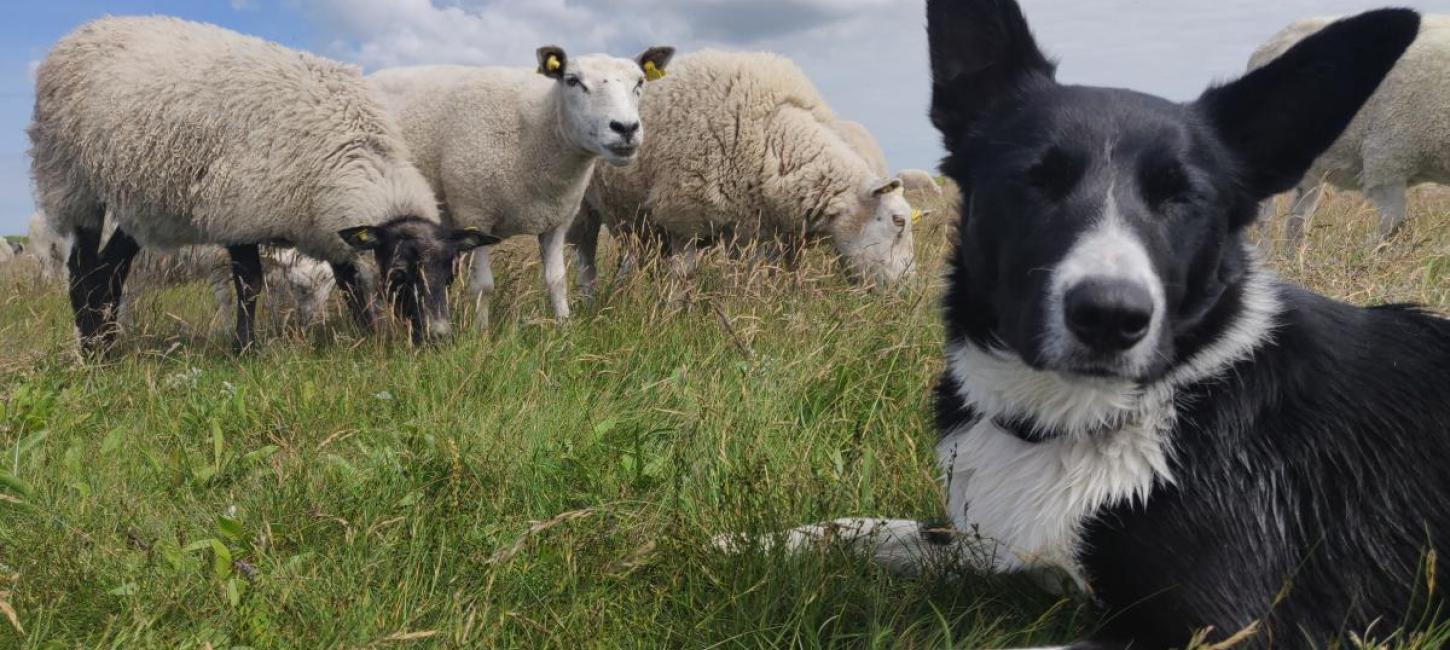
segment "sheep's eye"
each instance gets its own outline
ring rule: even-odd
[[[571,87],[582,88],[582,83],[578,77],[571,76],[567,77],[565,81],[567,86]]]

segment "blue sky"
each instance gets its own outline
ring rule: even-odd
[[[391,65],[426,63],[530,65],[535,47],[552,42],[572,50],[630,56],[652,44],[672,44],[684,51],[708,46],[781,52],[800,63],[841,116],[863,122],[878,136],[894,168],[933,168],[942,153],[925,114],[928,92],[922,0],[129,0],[102,2],[9,0],[0,27],[0,234],[21,234],[32,208],[24,129],[32,106],[32,69],[55,40],[86,20],[107,14],[165,14],[206,21],[375,69]],[[1348,13],[1390,3],[1443,13],[1450,12],[1450,0],[1022,0],[1044,49],[1062,60],[1059,77],[1068,82],[1131,87],[1177,99],[1191,99],[1210,81],[1239,74],[1255,46],[1297,17]]]

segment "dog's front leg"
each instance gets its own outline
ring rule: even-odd
[[[717,548],[730,553],[745,552],[754,549],[768,553],[778,548],[793,554],[815,549],[838,549],[868,557],[888,572],[905,577],[917,577],[935,568],[960,565],[983,558],[985,564],[966,564],[984,569],[993,569],[978,548],[976,541],[946,525],[938,525],[915,520],[867,518],[846,518],[823,523],[798,527],[787,531],[755,537],[738,534],[727,534],[716,537],[714,543]]]

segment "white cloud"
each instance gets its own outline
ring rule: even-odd
[[[941,157],[939,138],[927,119],[929,92],[923,0],[291,0],[302,4],[325,36],[325,53],[373,68],[415,63],[456,63],[530,66],[537,46],[555,43],[575,52],[601,52],[627,57],[652,44],[672,44],[684,52],[706,47],[778,51],[802,65],[840,116],[864,122],[881,142],[893,166],[932,168]],[[1237,76],[1255,45],[1297,16],[1352,12],[1385,3],[1381,0],[1092,0],[1026,0],[1022,3],[1046,52],[1062,59],[1059,78],[1066,82],[1126,86],[1179,99],[1191,99],[1210,82]],[[1441,12],[1450,7],[1450,0],[1402,0],[1398,3]]]
[[[670,44],[685,52],[704,47],[777,51],[797,61],[810,74],[839,114],[863,122],[877,134],[894,165],[932,167],[937,160],[936,139],[924,117],[928,95],[923,20],[925,0],[588,0],[312,0],[305,8],[325,36],[324,53],[372,68],[423,63],[452,63],[531,66],[537,46],[556,43],[573,52],[603,52],[628,57],[651,45]]]
[[[41,64],[41,59],[32,59],[27,64],[27,78],[31,86],[33,86],[36,80],[38,70]]]

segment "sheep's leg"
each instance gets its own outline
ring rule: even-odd
[[[343,294],[344,298],[355,321],[363,331],[369,332],[373,329],[374,317],[373,309],[368,290],[356,265],[351,263],[331,263],[332,268],[337,287]]]
[[[239,352],[244,352],[251,348],[255,342],[254,331],[257,299],[263,280],[263,274],[258,245],[229,246],[227,249],[230,256],[233,286],[236,296],[236,326],[234,334],[234,347]]]
[[[100,229],[78,228],[75,232],[67,261],[69,277],[69,294],[79,336],[84,347],[91,348],[98,346],[97,337],[105,323],[102,307],[104,289],[100,269],[99,247],[101,236]]]
[[[125,303],[124,285],[129,275],[133,260],[140,250],[139,244],[128,234],[119,228],[114,231],[101,254],[102,273],[106,280],[105,302],[102,306],[103,313],[112,320],[108,327],[107,337],[114,337],[116,321],[120,315]]]
[[[699,247],[695,239],[674,239],[671,244],[672,261],[671,266],[675,274],[681,279],[687,279],[694,275],[698,267]]]
[[[1380,185],[1367,189],[1365,194],[1375,205],[1379,213],[1380,218],[1377,234],[1379,240],[1387,239],[1399,231],[1407,215],[1406,194],[1406,186],[1402,183]]]
[[[218,265],[211,273],[210,278],[216,310],[212,324],[214,328],[224,322],[231,313],[234,300],[234,293],[230,268]]]
[[[495,281],[491,268],[490,252],[488,247],[482,247],[475,250],[469,277],[469,292],[475,296],[475,327],[480,332],[488,330],[490,322],[489,316],[491,297],[495,289]]]
[[[1289,244],[1293,246],[1297,246],[1302,243],[1305,232],[1323,196],[1323,183],[1316,182],[1298,186],[1295,191],[1289,212],[1286,219],[1286,237]]]
[[[623,235],[615,238],[620,244],[620,256],[616,270],[616,283],[621,283],[632,277],[639,265],[639,260],[641,256],[640,250],[643,246],[643,241],[636,235]]]
[[[598,241],[602,223],[598,212],[585,204],[581,208],[570,231],[570,238],[575,247],[578,266],[578,285],[586,304],[592,304],[595,298],[598,273],[597,266]]]
[[[565,321],[571,316],[568,298],[567,271],[563,252],[569,225],[566,224],[539,236],[540,251],[543,264],[544,282],[551,302],[553,313],[559,322]]]

